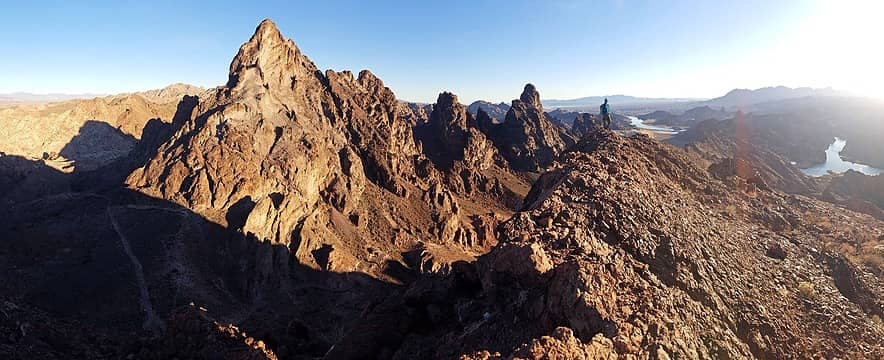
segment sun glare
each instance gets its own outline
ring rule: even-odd
[[[791,40],[780,51],[792,60],[794,76],[806,78],[818,84],[827,84],[840,89],[855,92],[860,95],[884,98],[884,71],[879,70],[884,62],[884,49],[881,45],[881,38],[884,33],[884,23],[880,18],[884,11],[884,1],[826,1],[819,3],[813,15],[797,28]]]

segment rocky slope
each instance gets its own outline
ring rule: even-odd
[[[579,139],[592,133],[599,131],[603,126],[600,119],[597,116],[585,113],[579,113],[572,122],[571,132],[575,137]]]
[[[745,178],[756,177],[759,186],[769,186],[791,193],[811,194],[820,191],[818,182],[800,172],[798,166],[820,160],[824,161],[825,154],[818,149],[825,149],[831,140],[818,134],[813,130],[804,129],[793,119],[778,115],[774,116],[760,116],[738,113],[735,118],[721,121],[713,120],[704,121],[684,132],[678,134],[667,141],[684,147],[686,151],[696,155],[704,166],[710,166],[712,171],[729,173],[741,172]],[[799,136],[807,133],[807,137]]]
[[[831,133],[832,124],[821,119],[804,117],[797,113],[764,115],[737,113],[734,117],[726,120],[710,120],[704,121],[671,138],[668,142],[679,145],[690,143],[699,143],[710,139],[715,142],[717,137],[726,142],[741,142],[747,145],[747,149],[758,149],[769,150],[791,161],[795,161],[799,167],[806,167],[826,161],[824,151],[833,140]]]
[[[454,358],[464,353],[469,358],[701,358],[880,357],[884,351],[880,339],[884,332],[880,319],[884,303],[881,279],[871,274],[868,264],[851,262],[836,248],[854,242],[875,242],[884,230],[880,221],[838,209],[820,201],[747,186],[748,180],[734,175],[718,181],[679,150],[643,137],[623,138],[604,131],[585,137],[573,152],[566,155],[560,167],[539,178],[527,198],[524,209],[500,226],[500,244],[473,264],[460,264],[452,277],[428,278],[408,288],[403,299],[392,299],[362,317],[364,322],[378,324],[406,322],[399,330],[376,325],[399,343],[374,343],[354,331],[329,354],[349,358],[363,350],[394,354],[393,358]],[[837,216],[839,222],[821,226],[816,219]]]
[[[190,85],[176,84],[162,89],[96,98],[44,104],[0,107],[0,150],[8,154],[48,160],[59,169],[75,170],[92,170],[126,156],[140,138],[150,119],[169,124],[178,109],[179,102],[184,95],[196,95],[206,90]]]
[[[829,175],[820,180],[827,182],[821,195],[821,198],[834,203],[843,205],[855,211],[866,213],[875,217],[880,220],[884,220],[884,176],[869,176],[849,169],[846,173],[838,175]]]

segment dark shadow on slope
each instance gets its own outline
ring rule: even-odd
[[[340,273],[319,270],[295,261],[290,248],[260,240],[208,220],[182,206],[126,188],[123,182],[128,172],[144,163],[180,126],[177,114],[172,124],[149,122],[142,140],[129,155],[95,171],[59,172],[41,162],[14,156],[0,156],[0,270],[0,302],[23,310],[9,313],[19,317],[0,325],[0,330],[23,333],[12,325],[43,318],[22,336],[4,340],[0,353],[12,358],[25,357],[54,358],[122,357],[141,350],[159,351],[174,310],[191,303],[205,307],[214,318],[238,325],[254,338],[261,339],[283,359],[301,355],[320,357],[356,323],[365,308],[397,293],[401,287],[356,272]],[[79,139],[65,153],[85,159],[89,141]],[[200,337],[196,335],[192,349],[173,349],[169,357],[189,358],[198,354],[186,352],[200,347]],[[189,113],[195,103],[179,105],[179,114]],[[101,124],[91,124],[104,134],[109,130]],[[367,347],[380,352],[379,346],[394,346],[371,344]]]
[[[106,164],[127,156],[135,147],[138,140],[105,122],[97,120],[89,120],[82,125],[78,133],[62,149],[58,154],[73,161],[77,171],[85,171],[94,170]]]
[[[77,190],[82,189],[112,189],[121,185],[127,176],[135,169],[142,166],[158,152],[161,146],[177,132],[190,118],[199,101],[198,97],[185,95],[177,106],[176,112],[169,123],[158,118],[149,119],[143,128],[141,137],[126,155],[118,158],[97,169],[77,169],[78,176],[74,179],[73,188]],[[70,158],[76,162],[79,158]],[[114,129],[120,134],[119,130]]]

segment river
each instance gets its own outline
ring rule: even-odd
[[[852,169],[867,175],[877,175],[882,173],[882,170],[867,165],[855,163],[843,160],[840,155],[846,144],[846,140],[841,139],[836,137],[833,143],[826,149],[826,162],[807,168],[800,170],[809,176],[816,177],[825,175],[830,171],[836,173],[842,173]]]
[[[671,135],[678,134],[681,130],[670,128],[644,124],[644,121],[634,116],[627,116],[630,120],[632,126],[641,129],[649,130],[655,132],[663,134],[667,134]]]

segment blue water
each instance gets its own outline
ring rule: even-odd
[[[663,134],[668,134],[673,135],[679,133],[681,130],[645,124],[644,124],[643,120],[638,118],[634,116],[627,116],[630,120],[632,126],[640,129],[644,129],[652,131]]]
[[[867,165],[845,161],[840,157],[840,153],[846,145],[846,140],[841,139],[836,137],[834,142],[830,145],[826,151],[826,162],[804,169],[800,170],[809,176],[816,177],[825,175],[829,172],[839,173],[843,173],[849,170],[857,171],[872,176],[880,174],[884,171]]]

